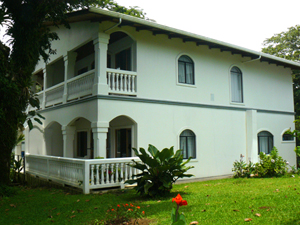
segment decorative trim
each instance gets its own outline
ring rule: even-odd
[[[130,102],[134,102],[149,103],[156,104],[171,105],[180,106],[193,107],[202,108],[221,109],[238,111],[257,110],[258,113],[267,113],[276,114],[291,115],[295,115],[295,112],[282,111],[251,108],[232,106],[215,105],[185,102],[172,101],[166,100],[147,99],[143,98],[131,97],[124,96],[108,95],[98,95],[96,96],[91,96],[69,102],[41,110],[38,112],[46,112],[54,110],[61,108],[67,107],[99,99],[102,100],[126,101]]]

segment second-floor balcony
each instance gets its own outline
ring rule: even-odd
[[[78,76],[72,78],[64,82],[62,82],[44,90],[37,93],[37,96],[40,101],[41,108],[45,108],[64,103],[89,96],[93,95],[93,86],[97,84],[97,79],[95,79],[95,70],[91,70]],[[108,94],[114,94],[132,96],[136,96],[137,92],[137,73],[132,71],[127,71],[107,68],[106,73],[106,77],[108,89]]]

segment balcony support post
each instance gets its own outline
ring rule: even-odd
[[[107,76],[106,74],[107,62],[107,52],[109,40],[109,35],[104,33],[98,33],[98,37],[93,41],[95,50],[95,81],[93,89],[93,95],[99,95],[97,94],[106,95],[108,94]]]
[[[46,91],[45,93],[46,87],[47,74],[46,69],[46,63],[45,66],[43,70],[43,95],[41,108],[44,109],[46,104]]]

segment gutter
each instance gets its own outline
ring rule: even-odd
[[[104,33],[105,33],[110,30],[118,26],[122,23],[122,18],[119,18],[119,22],[111,27],[105,30]]]
[[[241,63],[247,63],[259,60],[261,59],[261,53],[258,58],[249,60],[247,61]]]

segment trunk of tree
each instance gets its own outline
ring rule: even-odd
[[[0,145],[1,152],[0,161],[0,184],[4,184],[6,185],[10,184],[10,173],[11,155],[13,147],[15,146],[17,134],[17,129],[10,126],[6,126],[1,128]],[[2,126],[3,125],[7,125],[7,120],[6,123],[1,123],[4,121],[0,121]]]

